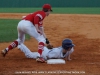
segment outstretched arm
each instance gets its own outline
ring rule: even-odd
[[[68,61],[73,60],[69,57],[71,56],[69,54],[66,58],[65,56],[65,60]]]
[[[69,61],[73,59],[70,58],[70,53],[67,57],[68,62]]]
[[[68,51],[68,56],[67,54],[65,58],[67,58],[65,59],[69,61],[73,59],[70,58],[71,53],[72,54],[74,50],[74,47],[73,49],[72,47],[70,51]]]
[[[54,47],[51,45],[44,32],[44,28],[42,27],[40,27],[40,29],[42,33],[42,34],[44,37],[46,41],[46,43],[49,48],[50,49]]]
[[[44,32],[44,28],[42,27],[40,27],[40,31],[41,31],[43,36],[44,36],[45,39],[46,37],[46,36]]]

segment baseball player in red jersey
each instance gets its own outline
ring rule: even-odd
[[[5,57],[5,56],[8,52],[9,51],[14,48],[21,44],[22,43],[24,43],[25,38],[25,34],[28,34],[33,37],[38,41],[38,56],[36,60],[36,61],[40,62],[44,62],[46,61],[42,58],[41,54],[42,56],[42,52],[45,44],[50,44],[49,41],[46,36],[44,32],[43,25],[43,21],[45,17],[49,15],[52,10],[51,5],[49,4],[44,4],[41,11],[38,11],[30,14],[25,17],[19,22],[17,27],[18,33],[18,39],[11,43],[8,47],[3,50],[1,51],[3,52],[1,52],[4,57]]]

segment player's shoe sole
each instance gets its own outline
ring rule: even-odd
[[[1,51],[2,56],[5,57],[7,53],[7,50],[5,49]]]
[[[45,63],[46,61],[41,57],[37,57],[36,61],[38,62]]]

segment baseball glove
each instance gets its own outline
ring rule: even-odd
[[[46,47],[49,49],[53,49],[53,45],[49,44],[48,43]]]

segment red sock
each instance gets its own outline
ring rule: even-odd
[[[41,57],[42,53],[44,47],[44,43],[42,42],[40,42],[38,46],[38,52],[40,55]]]
[[[12,42],[8,47],[8,50],[10,50],[18,46],[18,41],[16,41]]]

